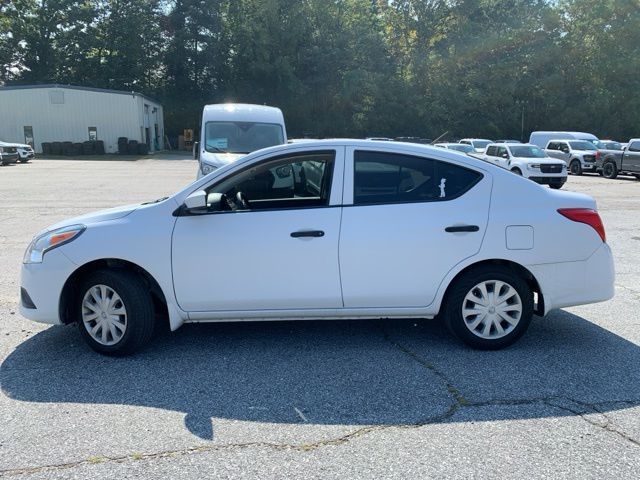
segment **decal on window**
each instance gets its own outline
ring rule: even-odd
[[[445,188],[446,178],[442,178],[440,182],[439,189],[440,187],[440,198],[445,198],[446,194],[445,193]]]

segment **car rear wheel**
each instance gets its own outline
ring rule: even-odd
[[[615,163],[611,161],[608,161],[604,163],[603,168],[603,176],[608,179],[614,179],[618,176],[617,167]]]
[[[154,323],[154,313],[153,304],[147,288],[140,277],[133,273],[122,270],[100,270],[87,275],[80,283],[79,294],[76,300],[77,316],[80,333],[89,346],[97,352],[109,355],[125,355],[133,353],[143,347],[152,338]]]
[[[507,347],[519,339],[526,331],[531,321],[533,313],[533,293],[525,281],[510,269],[497,266],[490,266],[471,270],[455,282],[448,296],[444,308],[444,317],[447,325],[454,335],[473,348],[491,350]]]
[[[579,160],[572,160],[570,164],[570,174],[575,175],[579,176],[583,173],[581,164]]]

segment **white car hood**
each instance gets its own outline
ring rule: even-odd
[[[246,155],[247,154],[241,153],[225,153],[203,152],[201,155],[201,160],[205,163],[214,167],[219,168],[233,162]]]
[[[542,158],[519,157],[514,157],[512,158],[524,163],[547,164],[561,164],[564,162],[561,160],[548,157]]]
[[[133,204],[99,211],[68,219],[49,226],[43,232],[49,231],[67,226],[79,224],[88,225],[122,218],[130,214],[134,211],[141,207],[141,204]]]

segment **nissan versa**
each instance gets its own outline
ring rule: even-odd
[[[510,345],[525,333],[534,312],[542,316],[552,309],[607,300],[615,294],[613,258],[593,199],[581,194],[551,190],[494,165],[449,150],[415,144],[350,140],[328,140],[272,147],[256,151],[201,178],[173,196],[150,203],[108,210],[61,222],[37,234],[25,252],[21,282],[21,314],[32,320],[57,324],[77,323],[82,336],[93,349],[106,354],[129,354],[149,342],[157,322],[164,317],[174,331],[184,323],[256,320],[395,318],[441,318],[455,335],[474,348],[497,349]]]

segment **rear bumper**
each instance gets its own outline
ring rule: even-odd
[[[545,309],[545,314],[552,309],[601,302],[613,298],[615,291],[615,271],[612,253],[608,244],[604,243],[586,260],[577,262],[568,262],[538,265],[532,265],[526,266],[537,279],[544,297]]]

